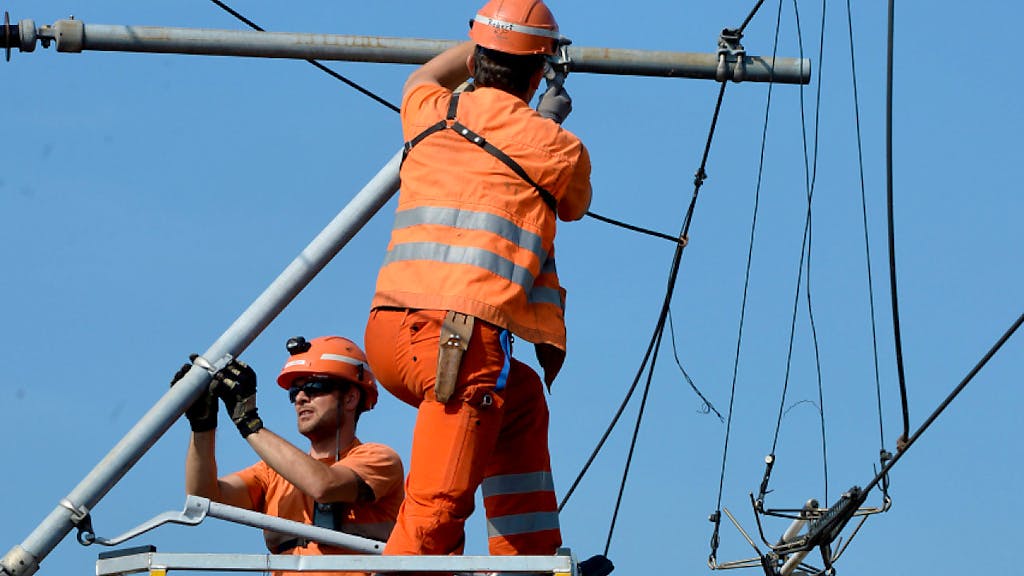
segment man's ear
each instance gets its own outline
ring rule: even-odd
[[[475,76],[475,50],[467,56],[467,68],[471,77]]]
[[[342,405],[345,410],[351,410],[353,411],[357,409],[361,398],[361,395],[358,387],[353,385],[348,387],[341,399]]]

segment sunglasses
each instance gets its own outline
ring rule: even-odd
[[[300,392],[305,392],[308,397],[313,398],[330,392],[339,389],[339,384],[328,380],[312,380],[303,384],[292,386],[288,391],[289,401],[294,404]]]

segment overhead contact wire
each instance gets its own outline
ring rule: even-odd
[[[324,65],[317,61],[312,59],[306,59],[306,61],[317,68],[388,108],[396,112],[400,112],[400,108],[374,93]],[[251,28],[261,32],[267,31],[220,0],[211,0],[211,2]]]
[[[929,416],[925,421],[912,435],[908,437],[903,450],[898,451],[894,456],[864,488],[865,493],[869,491],[879,484],[907,451],[967,386],[980,371],[1024,323],[1024,314],[1021,314],[1017,319],[1004,333],[955,388]]]

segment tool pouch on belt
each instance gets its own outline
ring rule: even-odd
[[[440,336],[437,372],[434,390],[435,396],[438,402],[445,403],[450,399],[454,390],[462,358],[468,347],[472,334],[474,320],[473,316],[451,311],[448,311],[443,321]]]

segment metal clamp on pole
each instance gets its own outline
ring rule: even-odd
[[[197,366],[205,370],[210,374],[213,375],[222,369],[233,360],[233,356],[227,353],[212,363],[201,355],[197,355],[192,361],[193,365]]]
[[[571,39],[561,35],[558,40],[555,54],[547,57],[548,64],[553,68],[567,75],[571,66],[572,62],[569,52],[569,47],[572,43]]]
[[[96,541],[95,533],[91,521],[90,510],[86,507],[81,505],[77,505],[67,498],[63,498],[58,504],[71,512],[69,519],[72,524],[77,530],[76,538],[81,545],[87,546]]]
[[[716,72],[716,80],[721,83],[730,80],[738,83],[744,81],[746,74],[745,49],[740,43],[742,31],[727,28],[722,30],[718,40],[718,64]],[[731,63],[733,67],[731,73],[729,69]]]

